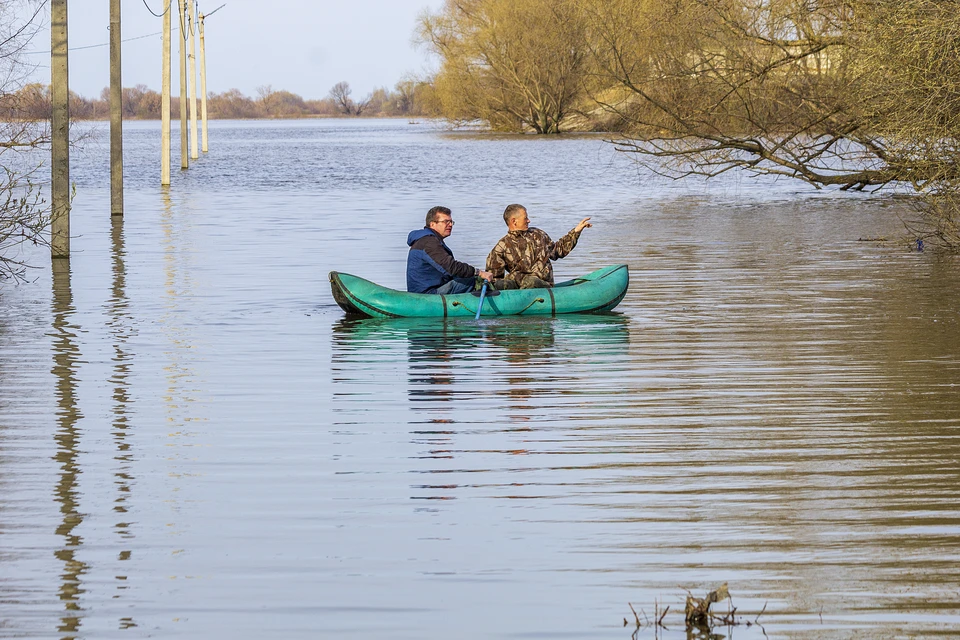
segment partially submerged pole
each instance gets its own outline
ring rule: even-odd
[[[123,216],[123,162],[122,139],[122,85],[121,62],[121,25],[120,0],[110,0],[110,91],[111,189],[111,216]]]
[[[186,30],[188,30],[185,0],[178,0],[178,6],[180,21],[179,55],[180,67],[180,94],[179,98],[180,110],[181,170],[189,168],[187,141],[187,105],[186,58]]]
[[[186,24],[188,29],[189,47],[189,80],[190,102],[191,150],[190,156],[193,160],[198,158],[198,133],[197,110],[197,90],[196,67],[196,45],[194,16],[195,14],[195,0],[188,0],[189,10],[189,20]]]
[[[68,258],[70,254],[70,219],[69,134],[69,94],[68,61],[67,0],[52,0],[50,9],[51,55],[51,97],[52,103],[51,134],[51,258]]]
[[[166,186],[170,185],[171,143],[171,13],[171,0],[164,0],[165,10],[163,14],[162,65],[161,118],[162,122],[161,131],[161,185]]]
[[[202,152],[207,153],[208,149],[207,103],[205,62],[204,27],[204,14],[199,14],[199,21],[198,25],[199,31],[200,81],[201,109],[201,127],[202,131],[201,146]]]

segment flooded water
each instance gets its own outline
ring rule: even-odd
[[[0,284],[0,636],[36,638],[632,638],[634,605],[642,621],[669,604],[663,628],[640,628],[638,638],[706,638],[682,624],[685,588],[699,595],[727,582],[742,626],[715,628],[713,638],[935,637],[960,633],[960,258],[910,251],[892,198],[815,192],[797,184],[731,176],[714,183],[670,182],[645,174],[597,137],[541,139],[450,134],[426,123],[359,121],[211,123],[210,152],[164,190],[158,188],[159,124],[126,123],[126,217],[110,220],[106,127],[74,155],[73,258],[54,264],[38,249],[28,285]],[[629,263],[632,285],[616,314],[456,321],[346,319],[331,297],[326,272],[336,269],[402,288],[406,235],[435,203],[453,207],[457,227],[449,242],[459,259],[478,265],[504,231],[501,212],[511,201],[527,204],[532,222],[557,237],[589,214],[596,224],[556,270],[561,280],[613,263]]]

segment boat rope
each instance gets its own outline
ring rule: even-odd
[[[532,306],[536,303],[544,303],[545,299],[542,297],[538,297],[531,302],[525,307],[516,314],[521,315]]]

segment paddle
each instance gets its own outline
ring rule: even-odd
[[[478,306],[475,318],[475,320],[479,320],[481,314],[482,308],[488,285],[488,282],[485,280],[482,285]]]

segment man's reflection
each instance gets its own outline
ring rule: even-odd
[[[553,361],[552,353],[555,342],[555,318],[549,317],[514,318],[512,322],[493,323],[490,327],[489,341],[497,350],[497,360],[507,364],[503,379],[494,387],[496,394],[505,398],[510,409],[516,411],[510,415],[510,420],[522,422],[528,420],[529,416],[525,411],[526,401],[538,393],[543,393],[545,389],[537,384],[540,379],[540,372]]]
[[[461,452],[456,440],[462,432],[459,423],[475,424],[484,415],[498,421],[487,424],[491,429],[516,431],[543,413],[543,406],[534,399],[578,392],[579,385],[563,384],[563,377],[575,378],[583,373],[569,368],[570,352],[584,351],[607,359],[612,349],[621,358],[628,342],[627,320],[619,315],[560,318],[543,317],[445,321],[433,319],[344,319],[333,325],[333,356],[335,384],[369,383],[368,376],[381,377],[379,394],[389,387],[389,355],[399,343],[406,342],[407,396],[416,418],[410,422],[411,443],[418,449],[414,459],[434,461],[416,472],[435,475],[439,481],[414,483],[414,499],[451,499],[457,486],[447,481],[450,462]],[[356,402],[356,394],[342,393],[343,397]],[[503,453],[520,454],[523,449],[512,449]],[[504,416],[508,424],[499,423]]]
[[[411,427],[411,441],[418,449],[417,459],[430,461],[421,469],[424,479],[411,485],[412,499],[433,501],[454,500],[459,486],[445,477],[443,461],[455,458],[457,431],[453,400],[469,394],[469,375],[477,376],[469,360],[480,356],[484,332],[477,323],[448,322],[414,324],[406,328],[408,360],[408,397],[414,410],[429,411],[433,415],[424,422],[418,421]]]
[[[405,331],[407,340],[409,370],[408,377],[408,394],[411,402],[447,402],[454,399],[457,394],[463,391],[456,386],[456,376],[458,368],[470,357],[469,350],[478,348],[482,333],[476,324],[442,322],[408,326]]]

